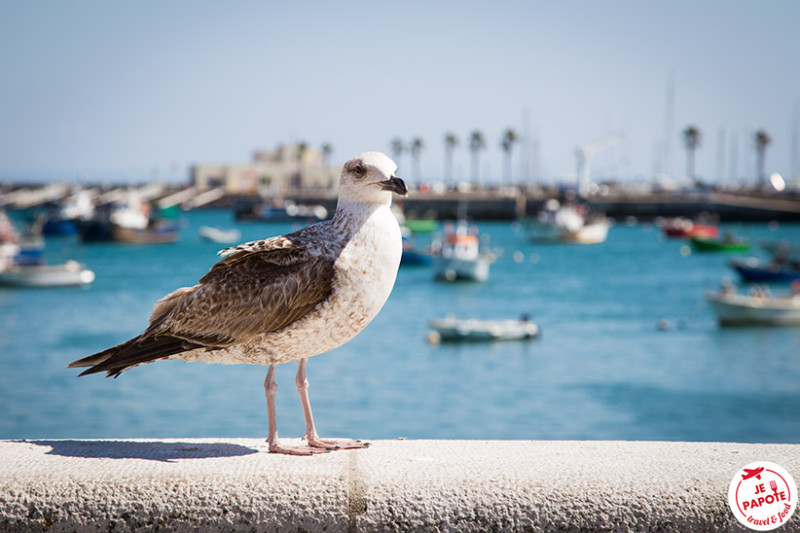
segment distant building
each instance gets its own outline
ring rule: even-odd
[[[294,144],[279,147],[275,150],[259,150],[254,153],[252,163],[226,164],[198,164],[191,166],[191,184],[201,190],[224,186],[225,191],[230,194],[260,194],[264,196],[282,196],[299,192],[334,193],[342,167],[326,165],[322,150]]]

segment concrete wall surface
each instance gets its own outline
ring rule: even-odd
[[[369,449],[300,457],[269,454],[262,439],[170,439],[166,440],[46,440],[0,441],[0,532],[47,531],[59,532],[136,531],[348,532],[353,531],[603,531],[624,532],[657,531],[744,531],[727,506],[728,485],[741,467],[756,460],[778,463],[800,480],[800,445],[662,442],[552,441],[464,441],[418,440],[376,441]],[[800,531],[800,516],[794,515],[778,532]]]

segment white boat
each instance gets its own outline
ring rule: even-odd
[[[0,271],[0,286],[35,288],[78,286],[86,285],[94,281],[95,273],[76,261],[69,261],[63,264],[55,265],[16,265],[10,266]]]
[[[114,208],[110,214],[110,221],[112,225],[126,229],[139,230],[144,230],[150,225],[150,217],[152,209],[149,203],[142,201],[138,193],[134,190],[129,190],[127,194],[125,202],[118,205]]]
[[[580,244],[599,244],[606,241],[610,225],[610,220],[603,218],[587,222],[575,232],[568,231],[564,231],[560,238],[561,242]]]
[[[742,326],[753,325],[776,326],[800,326],[800,294],[787,297],[774,297],[763,294],[749,295],[738,294],[733,291],[723,291],[717,292],[708,292],[706,297],[721,326]]]
[[[239,242],[241,238],[241,232],[236,229],[223,229],[215,227],[205,226],[201,226],[198,231],[199,235],[205,240],[222,244],[229,244]]]
[[[488,279],[490,266],[494,259],[492,254],[481,250],[476,227],[470,228],[465,221],[460,221],[455,226],[450,223],[446,224],[444,239],[439,245],[439,249],[434,261],[434,278],[439,281],[455,281],[460,280],[484,282]]]
[[[560,242],[582,244],[597,244],[605,241],[610,227],[610,221],[604,216],[596,215],[592,217],[588,216],[582,206],[567,205],[563,206],[555,199],[551,199],[546,202],[544,209],[538,214],[536,219],[531,220],[528,225],[529,238],[535,242],[546,242],[551,243]]]
[[[539,334],[539,329],[537,324],[525,318],[521,320],[495,320],[459,319],[452,317],[435,319],[430,323],[431,331],[428,338],[433,342],[455,342],[459,341],[476,342],[518,340],[527,340],[536,338]]]

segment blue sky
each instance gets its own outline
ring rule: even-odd
[[[479,166],[482,179],[495,182],[504,178],[500,137],[508,126],[527,137],[513,149],[513,175],[546,181],[567,180],[576,172],[575,147],[614,131],[622,132],[622,141],[593,159],[593,176],[618,176],[621,180],[650,179],[658,169],[680,178],[686,173],[686,156],[679,132],[692,123],[704,134],[697,156],[697,174],[711,181],[728,178],[733,165],[738,177],[752,180],[755,173],[753,134],[762,127],[774,138],[767,155],[767,170],[789,176],[793,170],[791,140],[793,114],[800,122],[800,3],[793,0],[745,1],[643,1],[347,2],[186,1],[4,0],[0,5],[0,180],[40,179],[140,181],[154,175],[169,181],[184,181],[190,164],[248,162],[253,150],[301,140],[315,147],[329,142],[339,163],[364,150],[390,151],[391,138],[422,138],[426,145],[421,160],[422,179],[439,179],[443,173],[444,134],[451,130],[462,140],[455,156],[455,169],[463,178],[470,175],[469,133],[479,129],[488,142]],[[671,79],[675,91],[671,127],[667,137],[667,95]],[[400,173],[416,181],[409,157],[400,159]]]

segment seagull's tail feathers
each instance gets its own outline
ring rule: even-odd
[[[74,361],[68,364],[66,368],[74,368],[91,367],[103,363],[112,357],[123,348],[137,340],[136,337],[126,342],[86,357]]]
[[[108,377],[116,377],[126,370],[145,363],[167,358],[172,355],[203,347],[175,337],[136,337],[118,345],[70,363],[66,368],[76,368],[89,367],[78,376],[82,376],[105,371]]]

